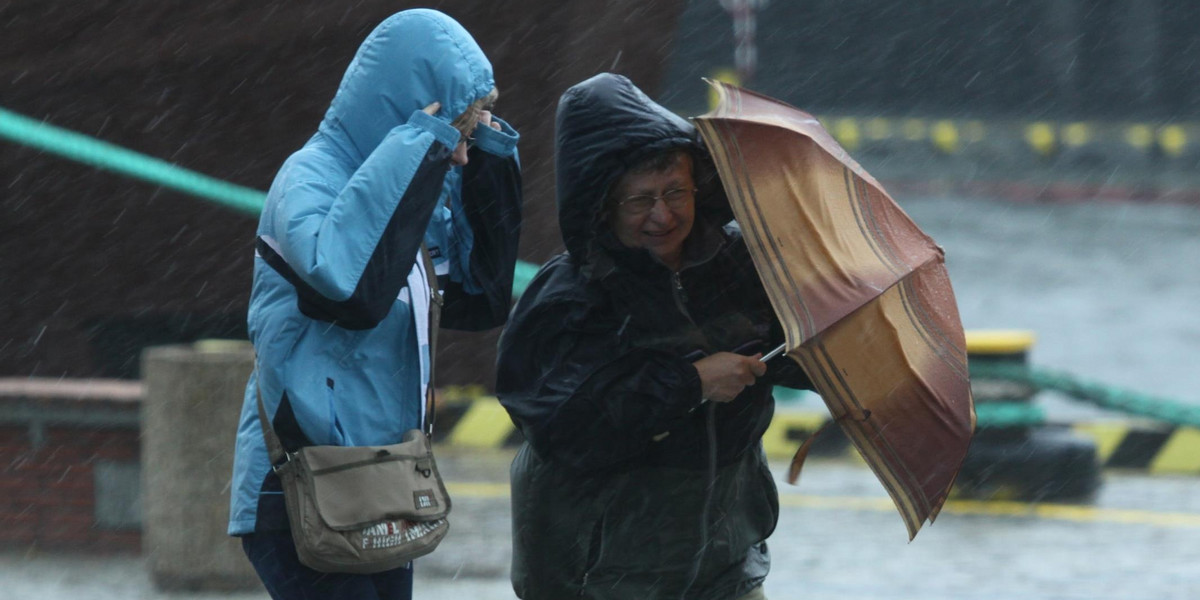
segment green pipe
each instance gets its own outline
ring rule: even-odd
[[[518,297],[523,294],[539,269],[539,266],[525,261],[518,260],[515,267],[513,287],[513,292],[514,298]]]
[[[1101,408],[1144,417],[1180,426],[1200,428],[1200,406],[1187,404],[1166,398],[1151,396],[1098,383],[1085,381],[1066,373],[1020,365],[983,364],[971,367],[971,376],[998,379],[1025,383],[1041,391],[1049,390],[1059,392],[1081,401],[1089,402]]]
[[[119,174],[171,189],[226,206],[250,215],[260,215],[265,199],[265,192],[223,181],[167,162],[153,157],[43,122],[0,108],[0,138]],[[514,279],[513,294],[518,297],[524,291],[538,270],[538,265],[518,260]]]
[[[263,192],[204,175],[149,156],[17,114],[0,107],[0,137],[79,162],[169,188],[224,205],[248,214],[257,214],[261,211],[265,197]]]

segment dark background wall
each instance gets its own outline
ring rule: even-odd
[[[279,164],[313,133],[359,43],[385,16],[414,5],[440,8],[464,23],[493,61],[501,97],[496,111],[521,131],[526,207],[521,257],[542,262],[560,248],[554,211],[552,159],[553,116],[558,95],[568,86],[605,69],[625,73],[652,92],[657,87],[682,1],[613,0],[587,3],[469,0],[438,2],[282,0],[239,2],[12,0],[0,6],[0,106],[246,186],[265,190]],[[145,345],[217,336],[244,336],[255,220],[218,206],[8,143],[0,144],[0,376],[81,377],[137,377],[138,350]],[[491,383],[496,333],[445,335],[441,383]]]

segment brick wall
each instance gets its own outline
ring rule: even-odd
[[[139,452],[138,401],[127,396],[141,386],[128,383],[115,394],[98,385],[90,398],[78,384],[32,382],[41,389],[31,390],[30,380],[21,380],[26,389],[15,393],[10,382],[0,381],[0,549],[140,553],[141,541],[138,472]]]

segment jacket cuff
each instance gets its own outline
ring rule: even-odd
[[[503,157],[512,155],[520,138],[519,133],[505,121],[493,115],[492,120],[501,126],[500,131],[487,126],[478,126],[474,133],[476,144],[480,149],[491,154]]]
[[[441,143],[453,152],[461,137],[461,133],[448,122],[428,114],[421,110],[416,110],[410,117],[408,125],[430,133]]]
[[[704,404],[705,400],[702,396],[703,392],[702,383],[698,370],[692,363],[684,361],[686,366],[681,370],[685,375],[684,385],[681,394],[688,412],[694,411],[698,407]]]

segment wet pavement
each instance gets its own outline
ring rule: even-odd
[[[782,512],[778,529],[770,539],[774,567],[764,589],[772,599],[1004,600],[1023,599],[1065,600],[1190,599],[1200,594],[1200,478],[1180,478],[1111,472],[1094,504],[1082,506],[951,500],[934,525],[927,525],[910,544],[900,517],[869,469],[852,461],[812,459],[797,487],[779,482]],[[435,553],[417,561],[416,599],[513,599],[508,580],[510,517],[506,477],[510,451],[469,452],[444,450],[438,462],[451,482],[455,504],[450,535]],[[0,554],[0,597],[18,600],[217,600],[265,600],[262,591],[233,594],[156,592],[139,557],[9,556]],[[781,478],[787,465],[776,462],[771,469]]]

